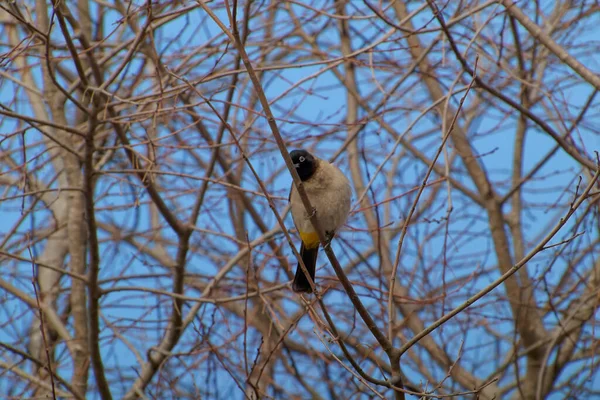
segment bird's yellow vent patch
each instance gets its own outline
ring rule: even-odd
[[[319,246],[320,242],[318,234],[315,232],[309,232],[311,233],[304,232],[300,232],[300,237],[306,248],[314,248]]]

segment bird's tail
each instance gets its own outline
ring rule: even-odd
[[[315,278],[315,274],[316,264],[319,246],[318,245],[312,248],[306,248],[304,243],[302,241],[300,253],[302,260],[308,271],[313,282]],[[294,280],[292,284],[292,288],[294,292],[302,292],[311,293],[312,289],[299,263],[298,262]]]

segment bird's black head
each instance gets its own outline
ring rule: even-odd
[[[301,180],[304,181],[308,180],[314,173],[316,171],[318,160],[308,152],[305,150],[293,150],[290,154],[292,161]]]

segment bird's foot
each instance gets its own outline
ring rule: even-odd
[[[332,241],[335,235],[335,233],[334,232],[330,232],[327,231],[325,232],[326,236],[326,242],[324,246],[323,247],[324,249],[330,247]]]

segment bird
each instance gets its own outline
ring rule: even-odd
[[[337,229],[345,223],[349,214],[351,204],[352,190],[348,178],[334,165],[313,155],[304,149],[291,151],[290,156],[311,204],[314,208],[321,227],[325,232],[329,241],[332,239]],[[309,273],[311,280],[315,282],[315,271],[320,239],[310,220],[310,216],[307,212],[295,186],[292,181],[289,199],[293,221],[302,241],[300,252],[301,258]],[[304,293],[311,293],[312,289],[307,277],[298,263],[292,286],[293,292]]]

